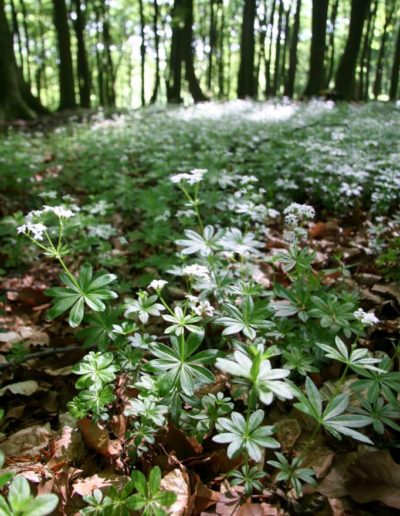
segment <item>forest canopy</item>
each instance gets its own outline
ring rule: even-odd
[[[82,107],[129,108],[156,102],[205,101],[209,99],[229,99],[250,97],[258,100],[279,96],[302,98],[323,95],[345,100],[396,99],[398,95],[400,56],[400,2],[395,0],[139,0],[0,0],[0,36],[1,40],[0,69],[2,80],[0,88],[0,118],[32,118],[38,113]]]

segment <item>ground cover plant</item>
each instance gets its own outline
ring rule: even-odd
[[[1,240],[1,352],[4,464],[1,479],[0,514],[272,514],[394,514],[399,508],[399,330],[400,294],[398,282],[399,229],[398,108],[394,105],[336,106],[331,102],[314,101],[308,104],[242,101],[180,108],[153,108],[107,116],[102,112],[51,127],[10,131],[0,140]]]

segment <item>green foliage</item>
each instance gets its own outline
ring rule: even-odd
[[[268,464],[273,466],[279,471],[275,479],[280,482],[285,481],[289,488],[293,487],[295,489],[297,496],[301,496],[303,492],[302,483],[314,486],[316,486],[317,483],[314,477],[315,473],[313,469],[309,468],[301,468],[302,460],[300,457],[296,457],[289,461],[281,452],[275,452],[276,460],[272,460],[268,461]]]
[[[76,278],[69,273],[61,273],[60,278],[67,288],[57,287],[48,290],[47,295],[55,298],[55,302],[47,314],[52,320],[70,309],[69,318],[69,325],[74,328],[80,325],[84,316],[85,305],[95,312],[101,312],[105,310],[106,306],[103,301],[114,299],[118,296],[115,292],[104,287],[115,281],[116,276],[112,274],[104,274],[93,278],[93,270],[91,264],[85,264],[81,269],[79,276]]]

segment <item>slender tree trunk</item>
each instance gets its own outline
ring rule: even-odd
[[[329,0],[313,0],[312,5],[312,36],[310,56],[309,76],[307,85],[304,94],[309,97],[316,96],[320,94],[324,87],[324,62],[326,47],[326,35]]]
[[[285,85],[286,79],[286,72],[287,50],[289,42],[291,30],[289,21],[291,12],[291,3],[284,14],[284,42],[282,50],[282,60],[280,78],[279,93],[281,88],[280,89],[281,84]]]
[[[367,24],[364,33],[362,46],[360,58],[360,70],[358,88],[357,96],[357,100],[361,100],[365,98],[365,80],[367,57],[368,51],[368,47],[370,43],[370,37],[371,29],[373,26],[374,11],[376,11],[377,4],[377,0],[375,0],[374,4],[371,3],[367,19]]]
[[[390,89],[389,96],[392,101],[396,100],[398,97],[399,76],[400,70],[400,22],[397,31],[397,35],[396,39],[394,56],[391,73]]]
[[[17,12],[15,7],[14,0],[10,0],[11,10],[12,16],[13,34],[17,41],[18,47],[19,60],[19,64],[22,74],[24,74],[24,64],[23,49],[20,31]]]
[[[185,64],[185,74],[188,85],[189,91],[194,101],[197,102],[207,101],[208,97],[202,92],[200,85],[195,73],[194,62],[193,33],[193,27],[194,23],[193,16],[193,0],[185,0],[186,7],[185,12],[184,37],[184,50],[183,57]]]
[[[374,39],[375,27],[377,16],[379,0],[376,0],[372,14],[371,30],[369,36],[367,46],[365,66],[365,90],[363,99],[367,101],[369,99],[370,85],[371,68],[372,58],[372,46]]]
[[[394,13],[395,7],[395,3],[393,0],[389,8],[387,4],[386,5],[385,21],[384,25],[380,45],[377,61],[375,78],[373,86],[373,93],[376,100],[381,92],[382,86],[383,73],[383,69],[386,47],[387,42],[389,35],[389,26],[391,25]]]
[[[244,3],[242,24],[241,39],[240,64],[238,78],[238,85],[237,94],[239,98],[254,97],[256,92],[254,67],[255,47],[255,42],[254,27],[256,12],[256,0],[245,0]]]
[[[103,108],[106,104],[105,86],[104,75],[104,67],[102,55],[100,53],[100,45],[102,45],[100,34],[99,30],[101,26],[100,17],[100,11],[97,5],[95,3],[94,7],[96,23],[96,31],[95,54],[96,58],[97,78],[98,91],[99,103]]]
[[[335,32],[337,16],[338,14],[339,0],[335,0],[331,11],[330,22],[330,27],[328,48],[327,52],[328,56],[328,67],[326,77],[325,87],[328,89],[330,88],[330,84],[333,76],[335,60]]]
[[[86,23],[84,10],[82,12],[81,0],[73,0],[76,15],[76,19],[74,21],[74,27],[77,43],[77,67],[79,87],[80,106],[84,108],[90,108],[90,98],[91,82],[90,73],[87,55],[84,35]]]
[[[283,0],[279,0],[278,19],[278,28],[277,32],[275,50],[274,77],[272,92],[272,96],[277,96],[280,80],[280,70],[281,48],[281,37],[282,33],[283,13],[284,9]]]
[[[215,10],[214,5],[215,7],[215,0],[210,0],[210,15],[209,38],[209,48],[208,59],[207,82],[207,89],[211,92],[212,81],[213,69],[213,59],[217,42],[217,32]]]
[[[140,49],[141,61],[141,103],[143,107],[145,104],[145,63],[146,53],[145,30],[145,24],[144,11],[143,0],[139,0],[140,23],[141,41]]]
[[[18,118],[30,119],[35,117],[37,113],[42,113],[47,112],[40,103],[31,93],[28,85],[24,81],[21,71],[18,69],[14,53],[12,35],[9,28],[5,12],[4,0],[0,0],[0,78],[0,120],[10,120]]]
[[[339,98],[346,100],[352,100],[355,96],[355,76],[357,60],[361,43],[363,28],[366,17],[369,11],[371,0],[352,0],[349,31],[344,52],[341,58],[336,75],[335,88]]]
[[[59,79],[60,97],[59,110],[72,109],[76,107],[75,98],[74,79],[69,30],[65,0],[53,0],[53,8],[54,22],[57,36],[59,59]]]
[[[24,35],[26,46],[26,56],[27,54],[26,60],[27,80],[29,85],[31,85],[31,77],[30,62],[31,58],[30,49],[30,39],[27,20],[27,13],[26,6],[24,0],[20,0],[22,15],[23,13],[23,21]]]
[[[111,37],[110,28],[110,19],[108,11],[108,6],[105,0],[102,0],[101,6],[102,10],[103,22],[103,36],[104,48],[105,68],[106,72],[105,81],[107,105],[111,107],[115,107],[116,102],[115,87],[115,80],[114,65],[111,52],[112,41]]]
[[[224,97],[225,87],[224,63],[224,54],[225,32],[225,19],[224,6],[223,2],[219,2],[218,6],[220,13],[220,29],[218,55],[217,57],[218,61],[218,95],[220,99]]]
[[[159,13],[158,0],[153,0],[153,30],[154,36],[155,54],[156,52],[155,61],[156,67],[155,74],[155,78],[154,87],[152,95],[150,102],[155,103],[157,99],[160,85],[160,59],[159,44],[158,23]]]
[[[259,16],[259,48],[256,68],[255,75],[258,78],[260,74],[262,63],[265,63],[265,44],[267,32],[267,20],[268,16],[267,5],[266,0],[263,0],[263,17]],[[256,98],[258,95],[258,89],[259,85],[257,79],[256,84]]]
[[[167,99],[169,103],[182,103],[181,92],[182,84],[183,36],[184,10],[184,0],[175,0],[171,13],[172,35],[170,57],[170,67],[167,85]]]
[[[273,36],[274,22],[275,18],[276,2],[278,0],[273,0],[270,17],[269,25],[268,48],[268,55],[267,59],[265,63],[266,87],[265,93],[267,97],[271,96],[272,92],[271,69],[272,58]]]
[[[170,72],[167,84],[167,96],[168,102],[177,103],[182,102],[181,94],[182,80],[182,64],[185,63],[185,77],[187,81],[189,90],[195,102],[209,100],[203,93],[195,73],[194,64],[193,33],[193,0],[175,0],[171,13],[172,25],[172,37],[170,59]]]
[[[288,76],[285,85],[284,95],[292,99],[294,94],[295,80],[298,60],[297,55],[297,48],[299,36],[300,24],[300,20],[301,4],[302,0],[297,0],[293,27],[289,53],[289,63]]]

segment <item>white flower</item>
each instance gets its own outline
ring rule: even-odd
[[[302,219],[311,219],[315,217],[315,211],[313,207],[309,205],[295,203],[291,203],[284,211],[285,216],[286,215],[294,215],[299,218]]]
[[[74,214],[71,210],[66,208],[62,206],[44,206],[42,212],[44,213],[48,213],[50,212],[61,218],[71,218]]]
[[[359,321],[366,326],[371,326],[379,323],[380,322],[373,312],[368,313],[363,310],[363,309],[360,308],[353,313],[354,317]]]
[[[28,222],[27,223],[22,225],[17,228],[17,232],[20,234],[21,233],[28,234],[26,233],[31,233],[33,238],[36,240],[43,240],[43,233],[47,230],[46,226],[40,223],[34,224],[36,223]]]
[[[39,194],[40,197],[50,199],[55,199],[57,196],[57,192],[55,191],[49,191],[47,192],[43,192]]]
[[[170,179],[173,183],[178,184],[182,182],[185,182],[191,185],[201,182],[204,176],[207,172],[207,170],[205,169],[194,169],[189,173],[182,173],[176,174],[170,177]]]
[[[156,290],[162,290],[163,288],[168,282],[164,280],[152,280],[150,284],[149,283],[148,288],[152,288]]]
[[[208,279],[210,273],[207,267],[197,264],[192,264],[194,265],[189,265],[184,267],[183,270],[183,274],[185,275],[199,277]]]
[[[193,310],[196,315],[201,316],[207,316],[212,317],[214,314],[214,308],[208,300],[201,300],[196,296],[188,294],[185,296],[189,301],[189,307]]]

